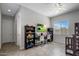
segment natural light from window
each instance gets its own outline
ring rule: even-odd
[[[59,21],[55,21],[54,24],[54,34],[64,34],[62,35],[67,34],[68,34],[69,22],[68,20],[57,20]]]

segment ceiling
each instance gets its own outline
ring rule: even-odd
[[[56,16],[60,14],[69,12],[75,10],[79,9],[79,4],[77,3],[29,3],[25,4],[23,3],[24,4],[19,4],[30,9],[34,11],[44,15],[50,17]],[[60,6],[59,4],[60,4],[62,5]]]
[[[79,10],[79,4],[77,3],[17,3],[19,4],[11,3],[0,3],[1,9],[2,14],[12,16],[14,16],[20,7],[21,6],[26,7],[24,8],[28,8],[40,14],[50,17],[56,16],[64,13],[70,12],[75,10]],[[10,8],[11,12],[8,11]]]
[[[1,9],[1,11],[3,15],[14,16],[18,10],[20,6],[14,3],[0,3]]]

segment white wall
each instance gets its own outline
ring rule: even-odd
[[[21,45],[21,14],[19,10],[15,16],[15,21],[14,22],[15,26],[14,24],[15,35],[14,36],[16,40],[17,38],[17,43],[16,43],[19,48]]]
[[[1,47],[1,9],[0,11],[0,49]]]
[[[57,20],[69,20],[69,31],[68,29],[69,34],[67,35],[54,35],[54,42],[65,43],[65,37],[68,36],[72,36],[70,35],[74,34],[74,24],[75,22],[79,22],[79,11],[75,11],[71,13],[68,13],[54,17],[51,18],[51,25],[53,28],[53,22]]]
[[[17,36],[18,38],[17,39],[19,43],[20,49],[24,49],[24,26],[28,24],[28,25],[33,25],[33,26],[36,26],[36,24],[42,23],[41,24],[45,24],[47,27],[50,27],[50,21],[48,17],[41,15],[27,8],[21,7],[21,8],[18,14],[19,16],[18,16],[19,19],[18,19],[18,22],[17,22],[18,26],[17,27],[19,27],[19,29],[17,28],[18,30],[17,30],[18,31],[17,33],[19,34]],[[20,29],[21,28],[21,30]],[[19,23],[19,24],[18,23]],[[21,27],[20,27],[21,26]]]
[[[14,17],[3,15],[2,14],[2,19],[1,24],[2,22],[2,28],[1,26],[2,32],[1,30],[2,34],[1,32],[2,36],[2,43],[11,42],[16,42],[14,39]]]
[[[17,18],[15,14],[14,19],[14,40],[15,40],[17,45],[18,45],[17,42]]]

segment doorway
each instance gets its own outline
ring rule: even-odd
[[[8,43],[15,43],[16,45],[16,39],[14,37],[14,17],[10,16],[2,15],[1,28],[2,31],[1,32],[2,38],[1,43],[2,41],[2,45]]]

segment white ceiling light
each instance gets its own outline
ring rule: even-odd
[[[60,3],[55,4],[59,7],[60,7],[64,6]]]
[[[56,14],[61,13],[66,10],[64,4],[60,3],[56,3]]]
[[[8,9],[8,12],[11,12],[11,9]]]
[[[65,6],[61,3],[57,3],[56,5],[59,10],[67,10],[63,7]]]

